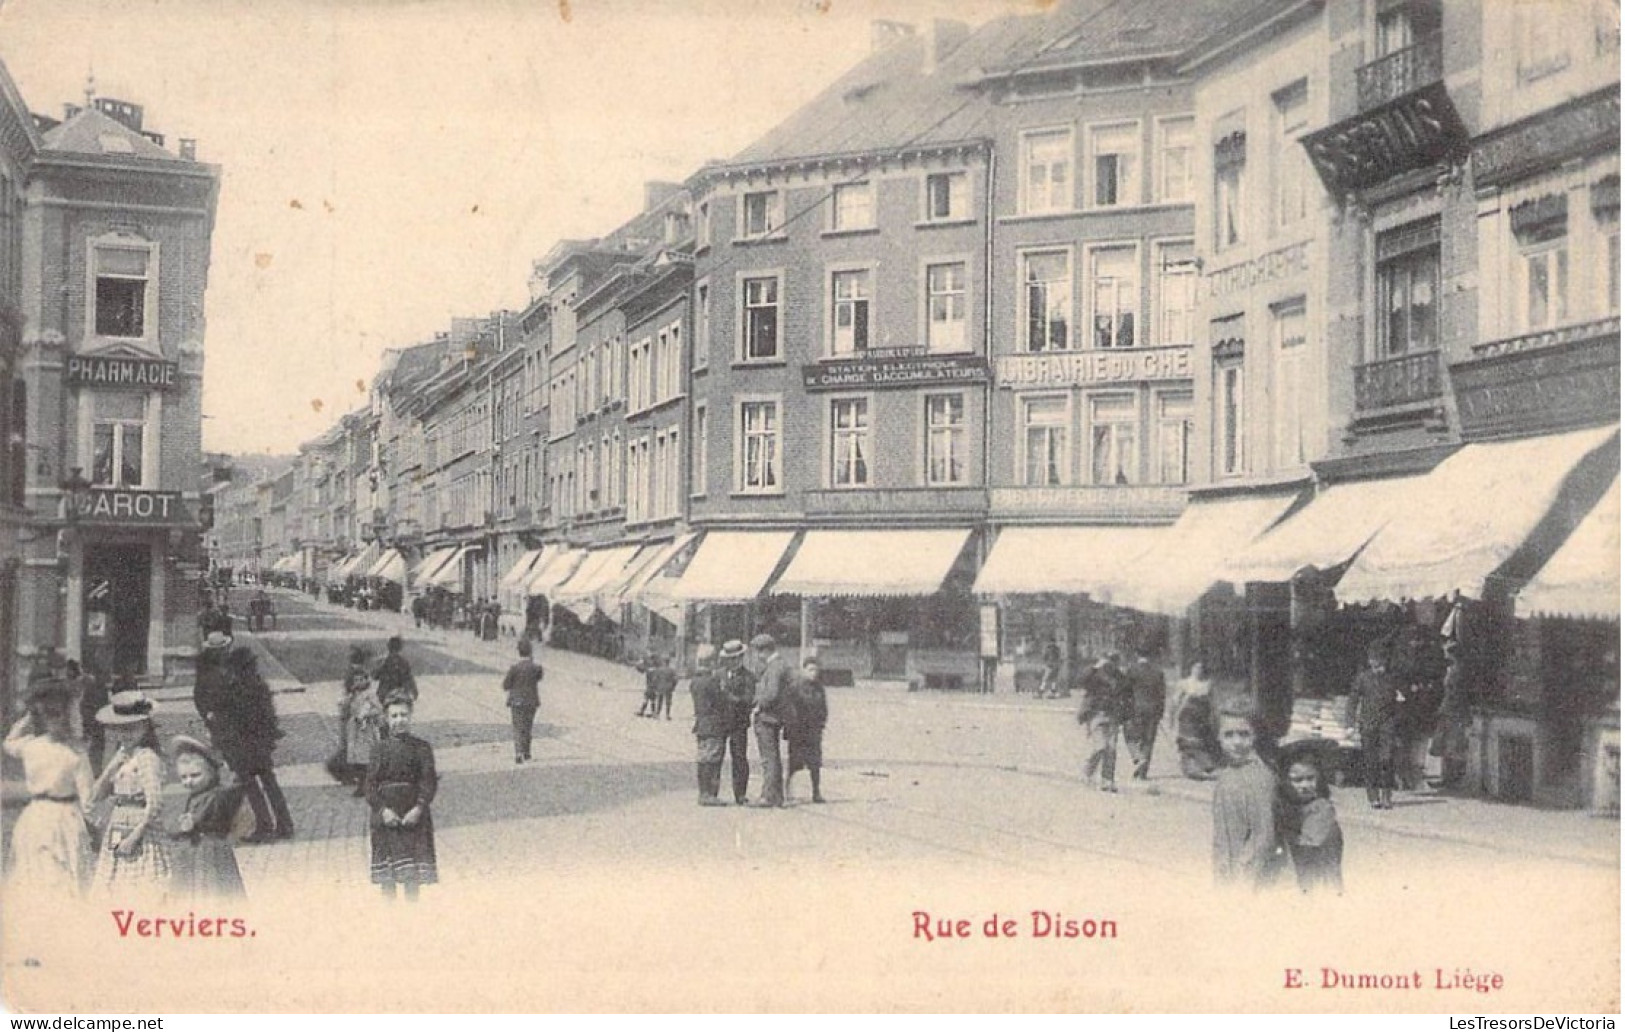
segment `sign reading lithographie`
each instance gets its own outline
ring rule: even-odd
[[[1262,284],[1294,276],[1308,271],[1308,246],[1306,242],[1300,242],[1234,265],[1217,270],[1206,277],[1206,287],[1208,298],[1220,298]]]
[[[178,364],[170,361],[115,357],[74,355],[67,359],[66,378],[69,385],[147,390],[172,388],[176,381]]]
[[[1573,156],[1598,150],[1613,151],[1619,143],[1621,112],[1619,86],[1616,84],[1558,108],[1546,111],[1489,135],[1474,144],[1471,157],[1474,183],[1478,186],[1494,185],[1512,180],[1540,168],[1550,168]]]
[[[901,356],[871,357],[818,363],[803,366],[804,388],[810,391],[901,387],[925,385],[946,386],[985,383],[989,372],[985,359],[978,355],[905,355]]]
[[[1330,192],[1341,195],[1375,186],[1400,174],[1465,154],[1469,137],[1442,82],[1435,83],[1304,137],[1303,143],[1319,175]]]
[[[1193,374],[1193,349],[1188,346],[1002,356],[997,361],[995,374],[998,385],[1006,388],[1044,386],[1086,386],[1104,383],[1189,379]]]
[[[161,526],[191,526],[196,522],[182,500],[180,492],[168,491],[148,491],[112,488],[92,488],[80,501],[78,509],[78,521],[84,524],[103,524]]]
[[[1562,429],[1618,420],[1620,411],[1619,338],[1596,337],[1533,350],[1510,350],[1501,354],[1453,364],[1450,368],[1464,439],[1484,439],[1514,434]]]

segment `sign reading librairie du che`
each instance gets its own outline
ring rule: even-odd
[[[172,388],[176,383],[177,363],[163,360],[105,356],[75,355],[67,359],[66,379],[70,385],[145,390]]]
[[[1189,379],[1192,375],[1192,347],[1162,347],[1136,349],[1102,350],[1002,356],[996,362],[996,377],[999,387],[1077,386],[1156,380]]]
[[[148,491],[113,488],[92,488],[79,499],[78,522],[89,524],[147,525],[152,526],[186,526],[194,523],[192,516],[183,503],[181,493],[174,491]]]
[[[980,355],[928,355],[914,354],[868,357],[815,363],[803,367],[804,389],[811,390],[863,389],[927,385],[946,386],[982,383],[987,380],[987,364]]]

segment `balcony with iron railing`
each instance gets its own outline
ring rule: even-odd
[[[1356,73],[1358,107],[1362,113],[1419,90],[1443,79],[1443,59],[1442,34],[1435,33],[1410,46],[1383,56],[1358,68]]]
[[[1354,367],[1355,409],[1359,416],[1435,401],[1442,396],[1443,387],[1441,354],[1437,349],[1404,354],[1365,363]]]

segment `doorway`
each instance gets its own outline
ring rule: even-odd
[[[95,545],[87,549],[84,562],[83,637],[83,660],[110,674],[128,673],[139,676],[148,669],[148,634],[151,614],[150,593],[152,571],[151,552],[145,543]]]

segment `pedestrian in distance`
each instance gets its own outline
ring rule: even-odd
[[[383,734],[383,712],[368,669],[370,654],[364,646],[353,646],[350,653],[350,664],[343,681],[344,695],[340,702],[339,719],[341,738],[340,746],[330,766],[329,773],[342,784],[353,786],[355,796],[364,795],[363,781],[372,750]]]
[[[1087,728],[1089,748],[1084,767],[1084,781],[1104,792],[1113,793],[1117,791],[1115,781],[1116,745],[1119,729],[1129,714],[1128,687],[1117,665],[1117,653],[1112,653],[1100,659],[1084,678],[1085,695],[1077,715],[1077,722]]]
[[[1136,780],[1148,780],[1153,749],[1166,704],[1167,684],[1163,670],[1143,651],[1139,651],[1133,664],[1125,674],[1130,696],[1130,712],[1124,726],[1124,739],[1134,766],[1132,778]]]
[[[720,798],[721,771],[728,740],[729,716],[718,673],[715,668],[715,649],[706,643],[697,649],[695,659],[696,671],[689,684],[694,713],[693,733],[696,740],[696,771],[699,806],[726,806]]]
[[[790,720],[784,729],[787,744],[786,795],[790,794],[789,785],[798,771],[805,769],[810,778],[813,804],[821,804],[826,801],[821,791],[822,741],[828,718],[827,696],[821,682],[820,663],[814,655],[803,659],[800,675],[793,684],[795,697]]]
[[[534,721],[539,705],[539,684],[543,677],[543,668],[533,660],[533,647],[530,639],[521,637],[516,646],[519,659],[509,668],[504,678],[503,689],[511,716],[516,764],[528,762],[531,758]]]
[[[1321,764],[1310,750],[1287,747],[1281,759],[1284,772],[1280,817],[1279,837],[1291,858],[1299,888],[1305,893],[1343,893],[1342,862],[1344,840]]]
[[[737,805],[747,804],[750,773],[747,744],[751,734],[756,678],[744,665],[747,649],[743,642],[736,640],[726,641],[718,655],[722,666],[719,679],[723,706],[726,748],[731,768],[733,794]]]
[[[1188,779],[1201,781],[1212,780],[1220,764],[1220,751],[1214,721],[1210,682],[1204,677],[1202,665],[1198,663],[1193,665],[1189,678],[1183,683],[1174,720],[1176,739],[1182,774]]]
[[[1212,864],[1217,885],[1258,890],[1273,886],[1283,865],[1278,834],[1278,790],[1276,777],[1256,750],[1257,722],[1256,712],[1246,700],[1228,700],[1218,711],[1218,733],[1226,764],[1216,779],[1213,802]]]
[[[438,875],[431,807],[438,785],[433,752],[430,744],[410,733],[414,702],[403,694],[385,700],[387,733],[374,751],[366,779],[368,803],[372,813],[370,824],[370,877],[388,900],[395,900],[398,887],[409,902],[417,900],[421,886],[438,882]]]
[[[784,658],[778,651],[775,639],[764,633],[752,639],[751,646],[758,658],[760,669],[753,698],[752,717],[762,768],[763,783],[761,796],[756,805],[765,808],[778,808],[784,806],[784,776],[780,743],[793,706],[795,675]]]
[[[80,737],[85,744],[93,776],[99,774],[105,754],[105,731],[95,718],[95,714],[106,704],[109,696],[108,688],[94,672],[81,668],[78,662],[69,659],[65,670],[69,688],[73,695],[73,701],[77,708],[77,729]]]
[[[415,704],[418,697],[418,688],[410,665],[404,656],[404,641],[397,635],[386,640],[386,655],[374,673],[380,700],[386,703],[390,698],[405,695]]]
[[[152,717],[153,703],[141,691],[114,692],[96,718],[104,725],[115,751],[89,794],[93,804],[111,796],[113,806],[102,832],[101,845],[90,884],[93,895],[116,899],[160,899],[168,893],[171,872],[169,852],[158,821],[161,810],[164,766]]]
[[[1036,692],[1037,698],[1061,698],[1061,677],[1063,656],[1059,643],[1052,637],[1046,643],[1042,652],[1043,672],[1041,682]]]
[[[669,659],[663,655],[655,655],[650,661],[649,668],[645,671],[646,691],[646,700],[649,706],[648,717],[658,719],[663,712],[666,719],[671,720],[671,706],[677,682],[677,673],[672,669]]]
[[[1367,667],[1356,677],[1353,686],[1356,704],[1356,724],[1361,740],[1362,764],[1368,802],[1373,809],[1391,809],[1400,708],[1405,698],[1398,681],[1389,671],[1386,644],[1378,641],[1368,648]]]
[[[4,742],[5,753],[21,762],[29,800],[18,816],[11,837],[11,878],[8,889],[11,900],[72,898],[79,894],[89,859],[89,841],[85,820],[94,786],[90,763],[74,746],[70,726],[71,691],[65,683],[44,680],[29,690],[25,714],[10,728]]]
[[[230,836],[243,793],[239,787],[224,787],[221,775],[222,760],[205,744],[188,736],[177,736],[171,740],[171,754],[178,778],[189,795],[172,831],[172,895],[179,900],[206,900],[211,898],[244,896],[244,887]]]

